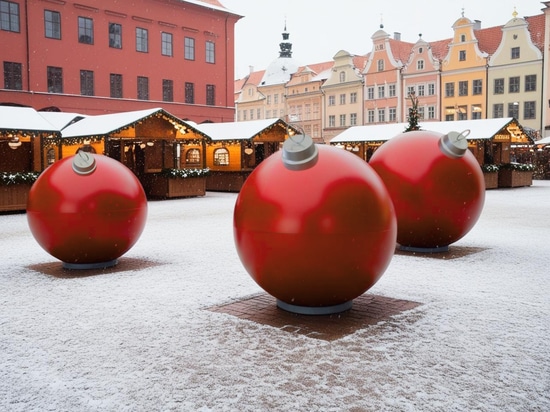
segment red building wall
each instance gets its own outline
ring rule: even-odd
[[[9,0],[19,5],[20,29],[18,33],[0,29],[0,61],[5,62],[17,62],[22,64],[22,91],[6,90],[4,84],[4,71],[0,66],[0,103],[13,103],[31,106],[37,109],[54,106],[64,111],[92,114],[138,110],[153,107],[161,107],[175,116],[197,122],[208,120],[216,122],[234,120],[234,26],[240,17],[220,7],[204,2],[204,6],[177,0],[142,0],[122,1],[102,0],[98,1],[84,0],[77,2],[61,0]],[[59,12],[61,17],[61,39],[45,38],[45,10]],[[47,66],[61,67],[63,74],[63,94],[48,93]],[[93,19],[93,44],[80,43],[78,37],[78,17]],[[94,96],[81,96],[80,70],[92,71],[94,79]],[[110,73],[123,74],[123,99],[110,98]],[[119,23],[122,27],[122,49],[109,47],[109,23]],[[138,27],[148,30],[148,52],[136,52],[136,31]],[[149,81],[149,100],[137,100],[137,76],[147,77]],[[161,32],[172,33],[172,57],[161,54]],[[184,37],[195,39],[195,59],[187,61],[184,57]],[[163,102],[162,79],[173,80],[173,102]],[[185,82],[194,83],[194,104],[185,104]],[[206,41],[215,43],[215,63],[206,63]],[[215,105],[206,105],[206,84],[215,86]]]

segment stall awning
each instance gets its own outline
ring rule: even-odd
[[[294,128],[279,118],[274,118],[272,119],[267,119],[247,121],[237,122],[211,123],[204,123],[196,125],[198,129],[208,136],[214,141],[245,140],[251,139],[260,134],[276,126],[290,129],[296,134],[300,133]]]
[[[28,134],[33,135],[43,133],[55,136],[59,136],[59,130],[36,110],[32,108],[8,106],[0,106],[0,131],[5,133],[16,134]]]

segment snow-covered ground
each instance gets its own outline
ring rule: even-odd
[[[36,269],[58,261],[40,248],[28,228],[25,214],[0,215],[0,411],[433,411],[550,411],[550,181],[534,181],[532,187],[487,191],[483,214],[471,232],[451,247],[479,248],[479,252],[449,260],[396,253],[381,280],[367,293],[420,302],[419,307],[335,341],[315,339],[221,313],[214,313],[205,308],[246,298],[263,292],[243,269],[233,242],[232,215],[237,194],[208,192],[206,197],[150,202],[146,228],[137,243],[119,262],[142,262],[126,271],[115,271],[95,276],[55,277]]]

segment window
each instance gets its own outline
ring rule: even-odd
[[[494,94],[504,94],[504,79],[502,78],[497,78],[499,79],[494,79]]]
[[[481,119],[482,112],[482,108],[481,105],[477,104],[473,104],[471,109],[472,111],[471,115],[471,119],[474,120]]]
[[[520,57],[520,47],[512,47],[511,50],[511,59],[519,59]]]
[[[215,105],[215,85],[209,84],[207,84],[206,87],[206,105],[211,105],[211,106]]]
[[[459,53],[459,61],[465,61],[466,59],[466,51],[464,50],[460,50]]]
[[[357,124],[357,114],[355,113],[351,113],[350,116],[350,126],[356,126]]]
[[[425,85],[418,85],[418,96],[424,96],[425,94]]]
[[[184,58],[187,60],[195,60],[195,38],[185,37],[184,44]]]
[[[385,87],[383,86],[378,86],[378,98],[384,98],[385,96]]]
[[[514,77],[510,77],[509,80],[509,93],[518,93],[520,90],[520,77],[518,76]]]
[[[536,75],[526,75],[525,78],[525,92],[537,91],[536,90]]]
[[[408,86],[407,89],[407,96],[410,96],[416,93],[415,88],[414,86]]]
[[[328,105],[330,106],[334,106],[335,104],[335,97],[334,95],[330,95],[328,101]]]
[[[81,95],[89,96],[93,96],[94,94],[94,75],[93,71],[85,70],[81,70],[80,73],[80,85]]]
[[[350,95],[350,104],[354,104],[357,103],[357,92],[351,92]]]
[[[394,84],[390,84],[388,87],[389,91],[388,93],[389,97],[395,97],[396,95],[396,85]]]
[[[385,109],[378,109],[378,122],[385,122]]]
[[[473,80],[472,89],[472,94],[475,95],[481,95],[482,93],[482,80],[480,79],[476,80]]]
[[[214,158],[214,165],[219,166],[228,166],[229,164],[229,151],[225,148],[221,147],[223,148],[219,148],[215,149],[213,154]]]
[[[267,95],[266,99],[266,103],[267,105],[271,105],[271,95]]]
[[[339,75],[339,79],[340,83],[342,83],[346,81],[346,73],[343,71],[341,71]]]
[[[61,20],[60,13],[54,11],[44,10],[45,33],[45,37],[55,39],[61,39]]]
[[[94,44],[93,31],[93,20],[89,18],[83,17],[78,17],[78,37],[79,43],[88,44]]]
[[[445,97],[454,97],[454,83],[446,83],[445,86]]]
[[[185,103],[189,104],[193,104],[195,103],[194,94],[194,83],[188,82],[186,82],[185,85]]]
[[[163,79],[162,81],[162,85],[163,101],[168,102],[173,102],[173,80]]]
[[[417,70],[423,70],[424,68],[424,60],[418,60],[417,63]]]
[[[123,97],[122,88],[122,74],[110,74],[110,97],[113,98],[121,98]]]
[[[346,126],[346,115],[344,114],[340,114],[339,118],[340,122],[340,126],[342,127]]]
[[[54,67],[48,66],[47,69],[47,84],[49,93],[63,93],[63,85],[62,72],[62,68],[58,67]]]
[[[460,41],[463,42],[467,41],[466,40],[466,37],[463,33],[460,37]]]
[[[454,121],[455,119],[455,113],[456,111],[454,107],[451,107],[449,106],[445,108],[445,121]]]
[[[140,27],[136,28],[136,51],[141,52],[147,53],[148,51],[148,31],[147,29],[139,28]]]
[[[368,87],[367,90],[367,99],[372,100],[374,99],[374,87]]]
[[[215,43],[210,41],[206,41],[206,50],[205,48],[206,56],[206,62],[209,63],[215,63]]]
[[[506,117],[512,117],[516,119],[520,118],[519,117],[519,104],[516,102],[512,102],[514,103],[508,103],[508,116]]]
[[[369,110],[368,109],[367,114],[368,123],[374,123],[374,110]]]
[[[339,98],[340,100],[340,105],[345,105],[346,103],[346,94],[340,94]]]
[[[435,95],[435,84],[433,83],[429,83],[428,86],[428,95],[432,96]]]
[[[149,100],[149,81],[148,77],[141,76],[137,76],[137,98],[140,100]]]
[[[422,120],[426,117],[424,117],[425,110],[424,106],[420,106],[419,108],[418,106],[418,117],[421,121]]]
[[[55,150],[52,148],[48,149],[46,156],[48,166],[52,165],[55,161]]]
[[[171,33],[162,32],[161,35],[161,54],[165,56],[173,56],[173,37]]]
[[[195,148],[193,148],[188,150],[187,149],[185,161],[186,165],[200,165],[201,161],[200,154],[200,150]]]
[[[501,103],[497,104],[494,104],[493,107],[493,118],[502,118],[504,117],[504,113],[503,111],[504,105]]]
[[[467,96],[468,94],[468,81],[459,81],[458,85],[459,87],[459,96]]]
[[[14,90],[22,90],[22,64],[13,62],[3,62],[4,80],[4,88]]]
[[[253,120],[254,118],[254,110],[252,109],[249,110],[250,114],[250,120]]]
[[[528,119],[535,119],[536,117],[535,105],[535,101],[528,101],[524,102],[524,114],[523,118],[527,120]]]
[[[335,116],[333,115],[329,115],[329,127],[335,127]]]
[[[377,68],[379,72],[384,70],[384,61],[383,59],[379,59],[377,62]]]
[[[458,106],[457,111],[457,116],[458,120],[466,120],[468,119],[467,114],[467,106]]]
[[[257,119],[261,119],[261,108],[258,108],[257,111]]]
[[[428,119],[435,119],[435,107],[433,106],[428,106]]]
[[[278,94],[274,94],[274,103],[276,106],[279,102],[279,96]]]
[[[121,49],[122,47],[122,27],[120,24],[114,23],[109,23],[109,47],[114,48]]]
[[[391,122],[395,122],[397,118],[396,115],[396,108],[389,108],[389,121]]]
[[[0,29],[5,31],[18,32],[20,31],[19,16],[19,4],[14,2],[6,1],[0,1]]]

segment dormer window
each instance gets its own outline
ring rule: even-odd
[[[466,40],[466,37],[463,33],[460,37],[460,41],[463,42],[467,41]]]
[[[340,83],[344,83],[346,80],[346,73],[343,71],[341,71],[339,75],[339,77]]]
[[[423,49],[421,46],[418,50],[418,53],[421,54],[423,53]]]
[[[417,63],[417,70],[423,70],[424,68],[424,60],[418,60]]]
[[[466,59],[466,51],[464,50],[460,50],[459,53],[459,61],[465,61]]]
[[[377,63],[378,71],[381,72],[379,71],[384,71],[384,61],[383,59],[379,59]]]
[[[512,47],[511,50],[511,59],[519,59],[520,57],[520,47]]]

